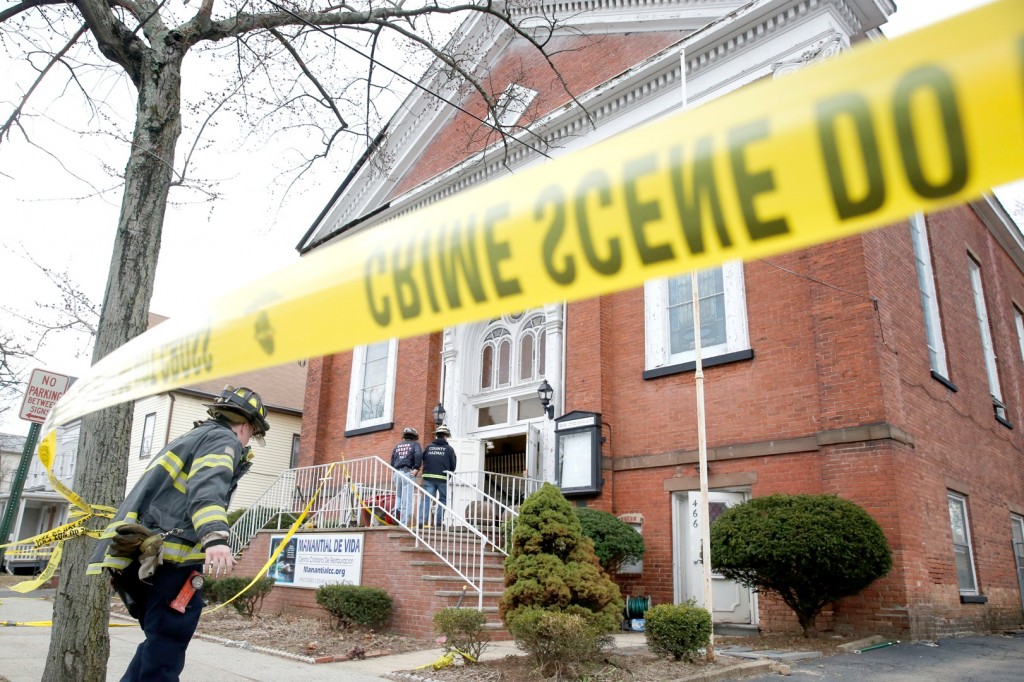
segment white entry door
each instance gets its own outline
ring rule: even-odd
[[[693,597],[698,605],[704,606],[703,575],[700,526],[701,520],[700,491],[673,495],[676,530],[674,534],[676,569],[675,574],[676,586],[675,591],[677,603]],[[752,590],[718,574],[712,573],[713,622],[720,623],[752,624]],[[744,501],[747,497],[742,493],[708,491],[709,511],[712,524],[727,508]]]

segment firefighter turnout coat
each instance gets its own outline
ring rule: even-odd
[[[243,447],[227,422],[213,419],[205,421],[167,445],[153,461],[119,508],[113,520],[105,529],[87,570],[87,574],[98,574],[103,568],[122,569],[132,563],[130,558],[109,556],[110,540],[119,526],[130,523],[140,523],[156,533],[164,533],[163,561],[175,564],[203,563],[205,557],[203,544],[226,544],[229,529],[226,510],[238,481],[251,465],[251,450]]]

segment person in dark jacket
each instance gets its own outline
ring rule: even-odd
[[[239,479],[251,466],[252,452],[247,443],[254,437],[262,446],[264,434],[270,429],[261,397],[250,389],[228,387],[207,408],[210,417],[164,447],[125,499],[103,533],[86,573],[91,574],[109,573],[113,587],[146,634],[121,681],[165,682],[178,680],[184,666],[186,649],[195,631],[204,602],[202,596],[203,573],[215,577],[227,575],[236,563],[228,542],[230,535],[226,510]],[[132,534],[146,538],[137,550],[126,552],[120,541]]]
[[[402,523],[408,525],[412,523],[412,510],[414,489],[413,480],[419,475],[422,464],[423,451],[418,441],[418,431],[412,427],[406,427],[403,431],[402,440],[393,448],[390,465],[395,469],[394,480],[396,491],[396,503],[397,513]]]
[[[435,439],[425,450],[423,456],[423,473],[422,486],[428,495],[421,501],[419,517],[420,526],[428,523],[430,505],[435,493],[441,505],[447,504],[447,479],[446,472],[454,472],[456,468],[456,455],[454,449],[446,442],[450,432],[447,426],[441,425],[435,429]],[[434,524],[441,526],[443,513],[442,509],[439,505],[436,509]]]

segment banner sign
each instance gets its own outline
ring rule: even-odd
[[[364,533],[325,534],[321,533],[296,533],[287,543],[268,572],[269,576],[275,580],[275,586],[317,588],[323,585],[337,584],[360,585],[363,556]],[[272,556],[286,536],[274,534],[270,540],[270,555]]]

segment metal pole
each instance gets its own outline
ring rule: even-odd
[[[39,423],[33,422],[26,440],[21,459],[14,479],[12,483],[2,522],[0,526],[0,545],[7,543],[19,505],[22,491],[41,428]],[[5,548],[0,547],[0,569],[2,569]]]
[[[704,380],[702,368],[700,313],[697,273],[691,271],[691,282],[693,309],[695,369],[700,487],[700,511],[701,553],[703,576],[704,607],[712,616],[712,630],[706,654],[707,661],[713,661],[715,657],[714,648],[712,582],[711,569],[707,450],[705,417]]]
[[[695,379],[697,414],[700,492],[700,512],[701,553],[704,605],[712,619],[712,630],[706,654],[707,661],[714,661],[713,606],[710,549],[710,527],[709,512],[707,451],[705,417],[704,380],[702,367],[701,334],[698,279],[696,271],[691,271],[691,281],[694,335]],[[686,85],[686,66],[685,51],[680,51],[680,61],[682,109],[688,108]]]

